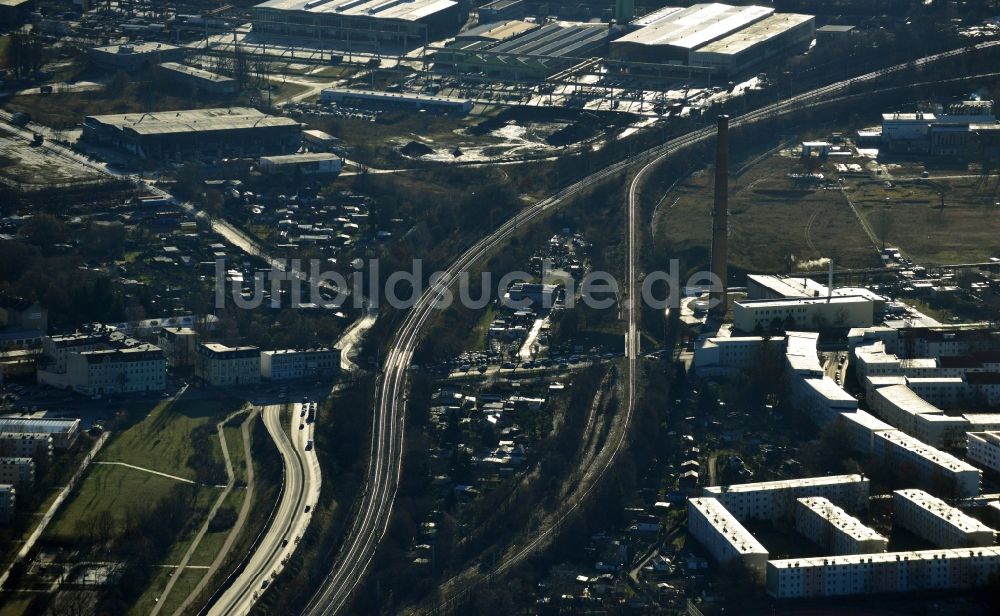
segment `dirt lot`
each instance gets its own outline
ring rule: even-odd
[[[868,238],[840,189],[791,179],[786,176],[806,171],[798,159],[783,155],[775,155],[764,160],[730,182],[730,267],[754,272],[783,272],[793,268],[816,268],[818,259],[833,257],[839,267],[875,266],[879,261],[876,249]],[[711,217],[714,181],[711,170],[698,172],[682,182],[660,202],[654,220],[655,237],[672,257],[680,258],[688,267],[702,267],[708,265],[711,242]]]

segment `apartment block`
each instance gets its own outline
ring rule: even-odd
[[[9,484],[0,484],[0,523],[7,523],[13,516],[15,511],[16,499],[16,490],[14,486]]]
[[[795,528],[799,533],[837,555],[886,552],[888,544],[887,539],[852,516],[828,499],[821,497],[798,498],[795,510]]]
[[[1000,432],[994,431],[986,431],[982,432],[968,432],[967,437],[967,449],[966,458],[986,469],[996,472],[1000,471]]]
[[[0,457],[0,484],[10,484],[24,488],[29,488],[34,485],[35,477],[35,462],[33,458],[29,457]]]
[[[867,508],[870,486],[870,480],[859,475],[853,474],[766,482],[707,487],[703,489],[703,496],[715,498],[738,520],[758,519],[773,520],[793,516],[797,498],[822,496],[848,510],[855,511]]]
[[[261,372],[260,368],[261,354],[259,348],[254,346],[230,347],[216,343],[203,343],[198,346],[195,362],[195,375],[214,386],[224,386],[256,383],[260,382]]]
[[[995,531],[976,519],[949,505],[942,500],[918,489],[906,489],[893,492],[893,521],[897,524],[940,548],[953,548],[991,546],[995,544]]]
[[[310,349],[291,349],[264,351],[260,353],[260,376],[265,379],[276,380],[297,379],[312,376],[333,374],[339,371],[341,358],[339,349],[325,347]]]
[[[768,552],[753,536],[716,498],[690,498],[688,502],[688,530],[706,549],[716,561],[723,564],[738,560],[757,575],[763,577],[768,559]]]
[[[950,498],[975,496],[979,494],[982,472],[978,469],[952,455],[930,446],[907,434],[897,431],[881,431],[874,434],[872,455],[885,468],[891,469],[898,478],[909,483],[911,487],[920,487],[934,494]]]
[[[774,598],[783,599],[816,598],[887,593],[912,592],[937,589],[964,589],[984,586],[991,583],[1000,572],[1000,548],[996,547],[953,549],[898,552],[776,560],[768,561],[766,592]]]

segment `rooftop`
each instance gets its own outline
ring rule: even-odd
[[[876,438],[881,438],[897,445],[901,448],[914,453],[921,457],[953,472],[964,472],[979,473],[978,469],[948,453],[934,448],[911,436],[897,430],[880,432],[876,434]]]
[[[749,6],[734,6],[718,3],[695,4],[680,11],[664,13],[661,17],[636,31],[617,39],[616,43],[628,43],[644,45],[665,45],[692,50],[728,35],[774,13],[774,9],[769,7]]]
[[[175,50],[180,48],[170,44],[150,41],[150,42],[137,41],[123,44],[116,44],[93,48],[93,51],[111,54],[145,54]]]
[[[797,502],[820,516],[836,528],[858,541],[867,541],[885,539],[880,534],[870,528],[825,497],[798,497]]]
[[[752,492],[768,490],[783,490],[804,487],[862,483],[869,481],[858,474],[844,475],[826,476],[764,482],[705,487],[703,492],[707,495],[714,496],[724,493],[745,492]]]
[[[791,29],[814,20],[813,16],[809,15],[789,13],[776,13],[728,36],[712,42],[698,49],[698,53],[735,54],[741,53],[753,46],[779,36]]]
[[[340,160],[339,156],[329,153],[298,153],[296,154],[269,156],[264,156],[259,159],[262,161],[267,161],[273,164],[291,164],[323,161],[336,160]]]
[[[860,425],[872,431],[876,431],[895,430],[896,428],[878,418],[863,410],[860,409],[853,412],[841,413],[840,415],[843,420]]]
[[[918,489],[903,489],[894,492],[894,501],[898,498],[906,501],[922,509],[938,518],[948,525],[963,533],[984,532],[994,532],[993,530],[978,520],[949,505],[944,501]]]
[[[159,64],[159,67],[168,70],[205,80],[219,83],[230,82],[236,82],[233,78],[190,66],[175,62],[166,62]]]
[[[944,549],[898,552],[892,552],[835,556],[823,556],[807,558],[795,558],[769,561],[769,567],[782,568],[800,568],[823,567],[839,565],[844,566],[871,563],[884,563],[900,561],[929,561],[941,559],[951,559],[981,557],[987,557],[1000,558],[1000,546],[967,548],[957,549]]]
[[[740,554],[767,553],[767,551],[747,529],[715,498],[689,498],[690,505],[700,511],[719,533],[723,535]]]
[[[311,13],[330,13],[339,15],[377,19],[390,19],[412,22],[457,5],[454,0],[269,0],[253,7],[289,11],[299,11]]]
[[[298,123],[290,118],[267,115],[255,109],[246,107],[233,107],[140,113],[114,114],[87,117],[85,121],[98,123],[144,135],[195,132],[234,130],[264,127],[287,126],[298,126]]]

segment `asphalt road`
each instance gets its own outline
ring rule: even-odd
[[[303,416],[303,404],[295,403],[292,407],[290,423],[291,439],[282,427],[280,419],[282,405],[270,405],[263,408],[261,414],[268,432],[278,447],[284,466],[284,486],[280,503],[268,530],[240,574],[208,611],[209,616],[231,616],[248,614],[283,568],[295,550],[312,516],[312,508],[318,500],[320,485],[319,465],[314,446],[306,451],[307,442],[312,441],[314,425]],[[304,511],[308,505],[311,511]]]
[[[310,616],[336,614],[342,610],[364,575],[387,528],[397,488],[402,460],[403,426],[407,370],[424,328],[434,311],[433,307],[442,291],[450,287],[458,275],[505,244],[519,225],[527,224],[542,214],[616,174],[639,168],[629,190],[629,230],[628,301],[636,297],[640,274],[637,270],[637,187],[642,176],[664,157],[714,137],[714,126],[686,134],[594,173],[519,213],[456,259],[437,283],[426,290],[409,313],[395,336],[396,343],[387,352],[377,391],[369,467],[360,505],[347,538],[331,564],[331,572],[303,612]],[[870,82],[889,74],[969,52],[967,47],[887,68],[806,92],[740,116],[731,121],[731,127],[746,125],[822,104],[843,95],[854,85]],[[636,390],[636,365],[639,353],[637,316],[629,301],[626,306],[628,324],[626,333],[628,376],[626,404],[626,420],[631,416]],[[520,561],[551,527],[510,560],[496,568],[501,572]],[[980,49],[1000,44],[992,41],[976,45]]]

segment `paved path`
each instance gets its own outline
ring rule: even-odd
[[[178,616],[186,611],[193,601],[197,598],[207,585],[215,576],[229,554],[235,541],[242,531],[249,516],[254,494],[254,472],[251,454],[249,427],[256,416],[257,412],[254,408],[248,415],[247,419],[241,424],[241,434],[244,451],[244,457],[247,476],[247,485],[242,505],[236,521],[206,573],[181,604],[175,611],[173,615]]]
[[[211,522],[235,485],[235,479],[224,430],[225,423],[244,409],[230,414],[216,424],[227,475],[227,482],[223,490],[216,500],[200,529],[177,567],[181,569],[186,569],[201,541],[207,533]],[[150,616],[156,616],[161,610],[180,575],[171,575],[162,593],[158,598],[154,609],[150,612]]]
[[[93,463],[99,465],[112,465],[121,466],[140,471],[160,476],[182,482],[191,484],[195,484],[199,483],[193,480],[142,467],[123,462],[111,461],[101,461]]]

